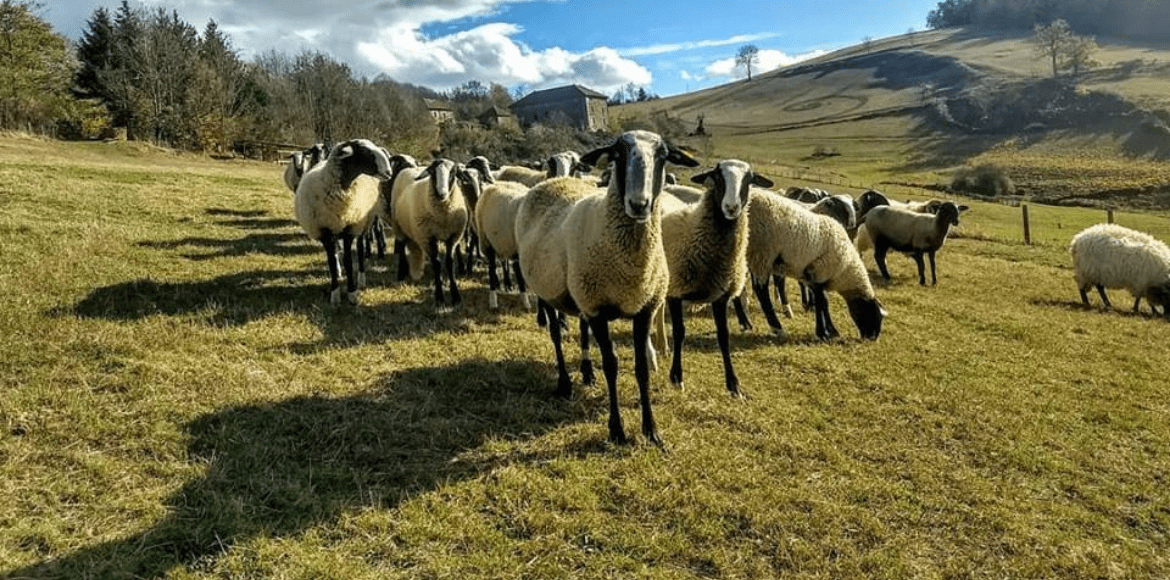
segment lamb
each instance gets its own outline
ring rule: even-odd
[[[444,305],[443,274],[439,261],[439,242],[445,244],[444,260],[452,305],[460,304],[461,298],[454,274],[454,250],[463,235],[468,219],[468,211],[465,198],[458,181],[458,175],[463,169],[451,160],[439,158],[433,161],[428,167],[404,169],[394,184],[392,193],[393,207],[391,222],[395,235],[395,252],[398,257],[398,281],[404,280],[408,271],[413,279],[418,280],[422,277],[423,257],[429,255],[434,276],[434,297],[437,305]]]
[[[365,234],[376,212],[383,211],[379,188],[379,178],[388,176],[391,170],[390,161],[378,146],[365,139],[354,139],[334,146],[325,162],[310,169],[299,182],[294,201],[296,219],[308,235],[323,244],[331,277],[330,298],[332,304],[340,304],[339,267],[336,252],[336,241],[341,240],[349,303],[357,304],[359,299],[359,286],[364,285],[365,257],[359,246],[358,255],[358,278],[354,274],[352,250],[354,238]]]
[[[749,186],[770,187],[774,184],[765,177],[754,172],[750,164],[737,160],[723,160],[709,171],[692,176],[692,182],[704,184],[705,190],[697,203],[687,203],[673,195],[662,196],[662,234],[669,274],[669,283],[666,301],[672,321],[673,355],[670,377],[671,382],[681,388],[683,384],[682,350],[685,333],[682,301],[710,303],[723,362],[726,389],[734,396],[742,397],[731,361],[727,320],[727,308],[730,299],[742,292],[747,276],[746,254],[749,230],[747,212]],[[681,188],[673,187],[672,191],[679,192]]]
[[[516,220],[521,270],[530,290],[537,295],[539,307],[552,315],[553,309],[582,317],[599,346],[609,396],[609,439],[619,444],[627,442],[620,414],[617,395],[617,361],[609,332],[609,320],[627,318],[633,321],[634,365],[642,412],[642,433],[651,443],[662,445],[652,414],[649,389],[649,332],[652,315],[663,305],[670,278],[661,238],[661,205],[658,201],[667,162],[693,167],[699,165],[690,155],[667,144],[659,135],[645,131],[629,131],[608,146],[587,153],[581,161],[594,167],[602,156],[609,157],[615,172],[608,188],[602,192],[583,179],[555,178],[535,186],[522,201]],[[571,396],[572,389],[560,343],[561,328],[550,315],[549,331],[556,354],[558,370],[558,396]]]
[[[885,261],[886,254],[891,249],[912,255],[917,265],[920,285],[925,285],[923,254],[927,254],[930,262],[932,286],[937,284],[935,254],[944,244],[950,227],[959,225],[960,214],[969,208],[965,205],[959,205],[947,200],[938,206],[937,214],[920,213],[893,206],[881,206],[871,209],[864,217],[864,224],[874,244],[874,257],[884,281],[889,283],[890,277]]]
[[[752,190],[748,212],[750,229],[747,259],[755,293],[770,326],[777,335],[787,336],[774,311],[768,289],[770,275],[798,272],[799,279],[812,288],[816,321],[816,336],[823,341],[840,335],[831,320],[825,291],[836,291],[845,299],[852,318],[863,339],[872,340],[879,336],[886,313],[875,295],[864,265],[843,228],[830,217],[813,213],[798,202],[758,190]]]
[[[1160,305],[1164,315],[1170,317],[1170,250],[1164,243],[1145,233],[1113,224],[1098,224],[1085,229],[1072,238],[1070,249],[1075,272],[1075,278],[1082,301],[1087,308],[1090,304],[1087,292],[1090,286],[1095,286],[1106,309],[1112,308],[1106,293],[1105,288],[1126,288],[1134,297],[1134,313],[1140,312],[1140,300],[1145,296],[1155,316]]]

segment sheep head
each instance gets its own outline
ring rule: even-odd
[[[482,182],[492,184],[496,181],[492,174],[492,169],[490,161],[485,156],[475,156],[467,162],[467,167],[470,169],[474,169],[479,172]]]
[[[380,147],[365,139],[356,139],[340,143],[333,148],[327,160],[338,165],[340,169],[340,182],[343,189],[348,189],[354,180],[360,175],[370,175],[388,179],[392,174],[391,164],[388,157]]]
[[[462,167],[447,158],[437,158],[427,168],[416,177],[416,181],[421,181],[430,178],[432,182],[432,192],[439,201],[446,201],[450,196]]]
[[[752,186],[767,188],[775,185],[771,180],[754,172],[750,164],[736,159],[722,160],[711,170],[694,175],[691,179],[694,183],[704,185],[707,191],[706,196],[714,196],[719,203],[724,218],[730,221],[737,219],[748,204],[749,192]]]
[[[862,339],[867,340],[876,340],[880,335],[883,321],[887,314],[877,297],[859,295],[844,297],[848,307],[851,317],[858,329]]]
[[[583,172],[587,172],[591,170],[590,166],[582,163],[579,155],[573,151],[565,151],[551,156],[546,163],[546,176],[550,178],[568,176],[576,176]]]
[[[625,132],[612,145],[589,152],[581,158],[581,162],[595,167],[602,156],[608,157],[614,172],[609,187],[611,194],[621,195],[626,216],[638,223],[646,223],[654,214],[655,202],[662,189],[666,162],[694,168],[700,164],[687,153],[668,144],[657,134],[641,130]]]
[[[469,207],[474,210],[482,191],[482,183],[483,179],[479,170],[469,165],[457,168],[456,174]]]

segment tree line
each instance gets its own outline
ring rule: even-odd
[[[972,26],[996,29],[1031,29],[1037,25],[1046,25],[1057,20],[1063,20],[1079,34],[1162,40],[1170,39],[1170,31],[1164,23],[1170,22],[1170,2],[1147,0],[942,0],[927,16],[927,25],[933,29],[961,26]]]

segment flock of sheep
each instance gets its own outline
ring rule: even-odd
[[[694,168],[700,163],[653,132],[630,130],[609,145],[579,156],[571,151],[550,157],[542,171],[520,166],[495,167],[483,156],[461,163],[439,157],[423,167],[408,155],[392,154],[368,140],[358,139],[292,154],[284,181],[295,193],[295,215],[305,232],[324,247],[330,274],[330,301],[341,303],[341,271],[344,267],[347,301],[357,305],[374,242],[384,254],[386,234],[393,236],[399,279],[421,280],[429,258],[437,306],[460,304],[458,275],[468,272],[475,256],[487,257],[490,308],[498,308],[499,262],[508,286],[514,277],[527,308],[534,297],[540,323],[547,327],[556,353],[559,396],[570,397],[573,389],[560,342],[566,315],[579,317],[582,383],[594,382],[590,343],[598,345],[609,396],[609,439],[620,444],[627,441],[617,403],[617,361],[609,331],[610,320],[632,319],[635,375],[640,395],[643,436],[661,445],[650,404],[649,376],[665,343],[665,314],[669,313],[672,330],[670,381],[683,386],[684,303],[709,304],[723,361],[726,387],[733,396],[741,394],[730,356],[727,311],[733,305],[741,328],[749,329],[744,292],[749,282],[773,333],[786,334],[772,304],[770,285],[775,282],[785,315],[792,316],[783,287],[786,276],[799,280],[803,304],[814,311],[817,337],[826,341],[839,335],[831,319],[826,291],[840,294],[862,339],[878,339],[885,314],[859,253],[871,248],[884,281],[890,281],[885,258],[890,249],[911,255],[917,263],[920,284],[925,284],[924,256],[929,258],[932,284],[936,283],[935,256],[965,207],[950,201],[899,204],[872,190],[855,199],[802,188],[774,192],[772,182],[741,160],[724,160],[690,178],[697,187],[678,185],[666,165]],[[1104,287],[1125,287],[1154,307],[1170,304],[1170,249],[1148,236],[1116,226],[1095,226],[1073,238],[1072,251],[1082,298],[1088,304],[1087,289],[1095,284],[1107,306]],[[601,180],[586,172],[606,166]]]

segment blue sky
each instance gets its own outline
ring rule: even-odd
[[[723,2],[623,0],[360,0],[344,5],[305,0],[186,0],[134,2],[130,6],[165,7],[200,29],[213,18],[245,59],[272,49],[292,55],[304,50],[320,50],[349,65],[356,73],[371,77],[384,73],[399,81],[445,90],[471,80],[533,90],[576,82],[608,94],[631,82],[664,97],[728,82],[745,74],[733,65],[733,56],[742,44],[755,44],[761,51],[756,73],[859,42],[865,37],[880,38],[925,28],[925,16],[938,0],[768,2],[757,0]],[[41,13],[57,30],[76,40],[94,10],[101,5],[114,13],[121,0],[59,0],[46,4]]]

